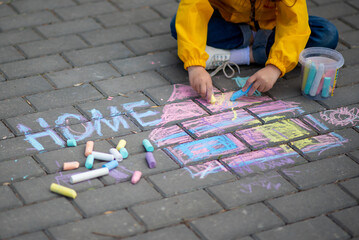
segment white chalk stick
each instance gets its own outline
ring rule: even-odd
[[[79,174],[73,175],[70,178],[70,183],[72,183],[72,184],[88,180],[102,176],[108,175],[109,173],[109,169],[105,167],[106,168],[100,168],[98,169],[85,172]]]
[[[119,151],[115,148],[111,148],[109,151],[111,155],[112,154],[114,156],[115,160],[120,161],[124,160],[123,159],[123,158]]]
[[[112,161],[114,160],[114,156],[112,154],[104,153],[100,152],[92,151],[92,156],[93,154],[94,159],[99,160],[108,161]]]

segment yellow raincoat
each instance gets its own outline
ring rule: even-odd
[[[262,29],[267,29],[271,30],[276,26],[275,41],[270,51],[266,64],[272,64],[279,68],[281,72],[281,76],[290,71],[297,65],[300,53],[305,47],[310,35],[307,7],[305,0],[297,0],[293,6],[293,0],[283,0],[279,2],[272,2],[268,0],[185,0],[181,0],[178,9],[176,19],[176,25],[178,48],[178,55],[183,62],[186,70],[190,66],[201,66],[205,67],[205,63],[209,56],[205,51],[207,37],[208,23],[214,10],[212,9],[217,9],[225,20],[234,23],[248,23],[254,31],[256,27]]]

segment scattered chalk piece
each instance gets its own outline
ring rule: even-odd
[[[153,152],[154,150],[154,148],[148,139],[144,139],[142,143],[143,143],[143,145],[145,148],[147,152]]]
[[[114,156],[115,160],[120,161],[124,160],[123,159],[123,157],[119,151],[115,148],[111,148],[109,151],[111,155],[112,154]]]
[[[101,166],[104,168],[108,168],[110,170],[115,168],[119,165],[117,160],[112,160],[114,161],[111,161]]]
[[[75,199],[77,195],[76,191],[70,188],[65,187],[55,183],[52,183],[50,187],[50,191],[57,193],[61,195],[69,197]]]
[[[120,151],[119,151],[123,158],[124,159],[126,159],[128,156],[129,155],[127,149],[125,148],[121,148]]]
[[[120,149],[125,147],[127,142],[125,141],[127,140],[121,139],[117,145],[116,148],[119,152],[120,150]]]
[[[67,146],[70,147],[76,147],[77,145],[76,140],[74,139],[68,139],[67,142]]]
[[[92,153],[94,146],[94,142],[92,141],[88,141],[86,142],[85,155],[86,157]]]
[[[72,183],[72,184],[88,180],[99,177],[104,176],[109,174],[109,169],[106,167],[102,168],[97,169],[73,175],[70,178],[70,183]]]
[[[151,168],[151,169],[156,167],[156,161],[152,152],[146,152],[146,160],[149,168]]]
[[[87,169],[92,169],[94,161],[94,157],[91,153],[90,155],[88,155],[86,159],[85,166]]]
[[[139,171],[135,171],[132,176],[131,181],[132,184],[135,184],[139,182],[141,178],[142,174],[143,173]]]
[[[94,159],[98,160],[107,161],[112,161],[114,160],[114,156],[112,154],[104,153],[102,152],[92,151],[92,156],[93,154]]]
[[[65,162],[63,165],[63,169],[64,171],[69,170],[73,170],[79,168],[80,164],[79,162],[75,161],[73,162]]]

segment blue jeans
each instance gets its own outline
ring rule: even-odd
[[[223,19],[218,11],[214,11],[208,25],[207,45],[215,48],[226,49],[235,49],[247,47],[250,44],[251,32],[250,26],[246,24],[239,24],[228,22]],[[309,16],[309,25],[311,30],[311,34],[306,46],[306,47],[325,47],[335,49],[338,42],[338,32],[335,26],[327,20],[323,18],[314,16]],[[256,63],[264,65],[268,58],[269,51],[273,44],[275,39],[275,29],[271,30],[262,30],[258,30],[252,47],[254,59]],[[170,23],[171,33],[174,38],[177,39],[177,35],[175,25],[176,14]]]

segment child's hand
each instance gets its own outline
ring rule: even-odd
[[[192,67],[188,67],[189,80],[190,84],[195,91],[197,91],[201,97],[207,99],[207,101],[210,101],[212,94],[212,88],[213,88],[212,84],[212,80],[208,72],[201,66],[190,66]]]
[[[265,92],[271,89],[281,74],[281,71],[275,66],[270,64],[258,71],[249,78],[246,83],[241,90],[246,91],[249,86],[253,83],[253,85],[248,93],[249,97],[253,94],[256,89],[260,92]]]

